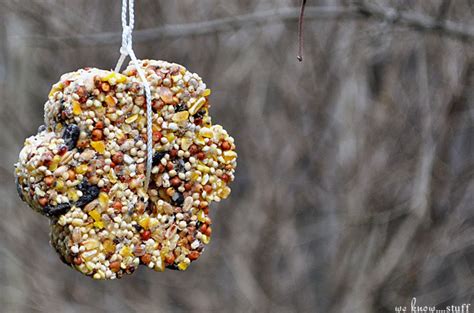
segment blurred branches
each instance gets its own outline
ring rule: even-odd
[[[474,26],[446,20],[441,16],[435,17],[417,13],[400,11],[391,7],[369,4],[363,1],[357,1],[351,6],[332,6],[322,7],[314,6],[306,8],[305,19],[317,20],[324,19],[361,19],[368,18],[390,23],[394,25],[406,27],[423,32],[431,32],[469,42],[474,40]],[[134,31],[134,42],[145,42],[161,38],[194,36],[233,31],[241,28],[258,27],[276,23],[297,21],[300,13],[298,8],[281,8],[193,23],[166,25]],[[82,35],[64,35],[52,36],[36,35],[23,38],[28,45],[39,46],[48,46],[58,44],[73,46],[78,45],[97,45],[118,44],[121,39],[121,32],[99,32]]]

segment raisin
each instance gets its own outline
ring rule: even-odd
[[[179,173],[179,172],[183,172],[184,174],[185,170],[185,163],[183,159],[178,159],[175,163],[174,169]]]
[[[176,266],[178,265],[172,264],[170,265],[166,265],[167,270],[168,269],[174,270],[178,270],[180,269]]]
[[[133,225],[133,227],[137,230],[135,231],[139,232],[143,229],[140,225],[136,224]]]
[[[71,206],[69,203],[62,203],[55,206],[48,205],[43,208],[43,211],[45,215],[49,217],[54,216],[56,217],[62,215],[66,213],[70,210]]]
[[[79,184],[78,189],[84,194],[76,201],[75,205],[82,208],[83,207],[89,203],[97,198],[100,192],[100,188],[94,185],[91,185],[85,180]]]
[[[161,160],[166,154],[166,152],[156,152],[153,157],[152,160],[152,165],[155,166],[159,164]]]
[[[179,104],[175,109],[176,114],[178,112],[183,111],[187,109],[187,106],[183,103]]]
[[[184,201],[184,197],[182,193],[178,192],[175,192],[171,198],[172,204],[177,206],[181,206],[182,205]]]
[[[71,124],[66,127],[62,136],[69,151],[75,148],[80,134],[80,130],[78,126],[74,124]]]
[[[198,118],[196,119],[201,119],[205,116],[206,112],[205,110],[201,110],[199,111],[194,115],[195,119]]]

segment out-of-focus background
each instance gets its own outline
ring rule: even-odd
[[[441,307],[472,302],[474,291],[474,101],[474,2],[470,0],[328,1],[308,0],[305,24],[304,63],[296,61],[298,0],[219,1],[215,0],[136,1],[135,52],[140,57],[175,61],[200,74],[212,89],[213,121],[224,126],[235,138],[240,156],[231,198],[212,207],[214,238],[201,259],[186,271],[157,273],[144,268],[120,281],[96,282],[63,265],[49,244],[48,221],[17,199],[12,168],[25,138],[35,133],[42,120],[44,103],[51,85],[64,73],[88,66],[110,69],[116,65],[120,43],[120,1],[105,0],[18,1],[0,0],[0,312],[394,312],[396,306],[408,306],[414,296],[419,304]]]

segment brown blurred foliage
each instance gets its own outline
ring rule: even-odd
[[[235,137],[240,158],[231,198],[213,207],[214,238],[201,259],[184,272],[167,271],[161,274],[142,268],[134,275],[118,281],[96,282],[63,265],[49,244],[47,219],[31,211],[16,195],[12,169],[24,140],[42,124],[43,106],[51,85],[64,73],[88,66],[112,69],[118,57],[120,34],[120,1],[105,0],[18,1],[0,0],[0,239],[0,312],[394,312],[394,306],[407,305],[414,296],[420,304],[443,306],[471,302],[474,291],[474,217],[473,196],[474,126],[473,21],[474,3],[469,0],[444,1],[388,0],[367,1],[371,9],[366,11],[360,1],[308,1],[303,64],[296,61],[298,1],[281,0],[225,1],[210,0],[136,1],[136,35],[133,47],[138,57],[175,61],[200,74],[212,89],[213,120],[226,128]],[[453,26],[462,26],[461,33],[452,32]],[[218,18],[224,24],[205,24]],[[235,17],[243,15],[248,18],[239,22]]]

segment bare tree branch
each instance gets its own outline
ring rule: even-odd
[[[306,7],[305,18],[313,20],[322,19],[352,19],[371,18],[383,21],[388,21],[396,25],[407,27],[422,32],[434,32],[449,37],[469,42],[474,40],[474,25],[466,25],[447,20],[443,21],[438,18],[416,13],[406,12],[399,12],[392,8],[383,7],[357,2],[355,6],[339,7]],[[227,32],[242,28],[255,27],[284,22],[297,21],[300,13],[298,8],[284,8],[271,10],[195,23],[167,25],[134,31],[134,42],[144,42],[164,38],[182,37],[203,35],[214,33]],[[103,32],[92,34],[73,36],[34,36],[21,38],[29,45],[46,47],[56,44],[75,46],[80,45],[104,45],[121,43],[121,32]]]

